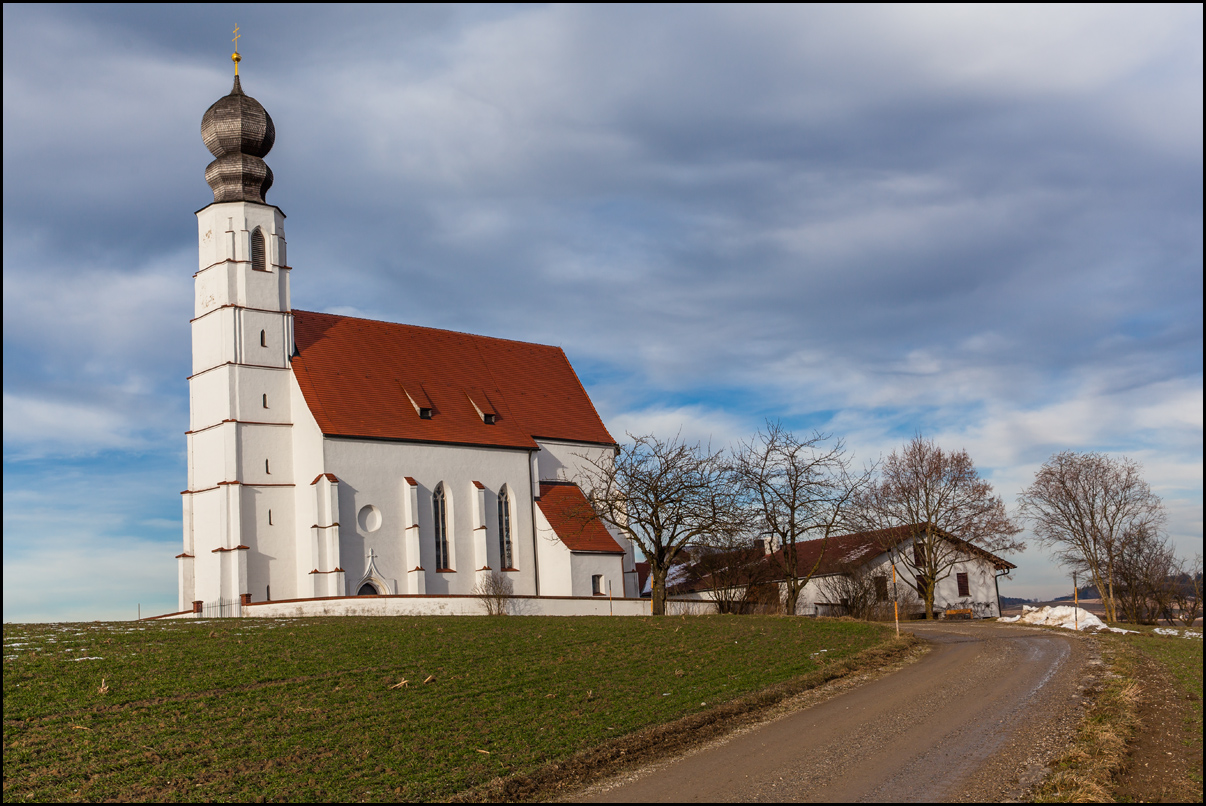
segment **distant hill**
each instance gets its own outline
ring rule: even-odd
[[[1099,599],[1101,598],[1096,587],[1091,585],[1079,588],[1079,598],[1084,599]],[[1069,594],[1068,595],[1057,597],[1051,601],[1056,601],[1073,600],[1073,595]]]
[[[1018,606],[1024,604],[1028,604],[1037,600],[1030,599],[1004,596],[1000,596],[1000,600],[1002,608],[1009,608]]]

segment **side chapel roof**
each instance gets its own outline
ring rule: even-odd
[[[293,310],[296,352],[291,365],[307,404],[324,435],[533,449],[537,438],[615,445],[563,351],[557,347],[331,314]],[[422,418],[419,409],[430,409],[430,419]]]
[[[585,496],[577,485],[569,482],[553,483],[541,482],[540,487],[540,497],[536,503],[561,541],[572,551],[610,553],[626,553],[593,513]]]

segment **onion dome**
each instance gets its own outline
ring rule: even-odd
[[[208,108],[202,119],[201,132],[205,145],[216,158],[205,170],[205,179],[213,190],[215,202],[247,201],[266,203],[264,196],[273,183],[273,174],[262,158],[271,150],[275,140],[275,129],[271,118],[260,103],[243,93],[237,73],[231,93],[221,98]]]

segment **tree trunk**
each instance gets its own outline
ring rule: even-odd
[[[666,573],[664,570],[654,571],[651,569],[653,576],[653,582],[651,588],[651,614],[657,616],[665,615],[666,609],[666,590],[665,585]]]
[[[797,580],[787,579],[787,592],[784,604],[784,611],[787,616],[796,615],[796,610],[799,597],[801,590]]]

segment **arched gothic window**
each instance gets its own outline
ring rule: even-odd
[[[498,525],[500,560],[501,567],[505,569],[513,567],[513,556],[511,530],[511,522],[509,500],[509,494],[505,486],[498,495]]]
[[[436,563],[437,570],[444,570],[449,568],[449,553],[447,529],[447,506],[444,488],[441,482],[433,494],[433,511],[435,539]]]
[[[378,592],[376,588],[372,583],[366,582],[360,588],[357,595],[360,596],[371,596],[378,595]]]
[[[252,270],[266,271],[265,258],[265,242],[264,235],[260,227],[256,227],[251,236],[251,248]]]

